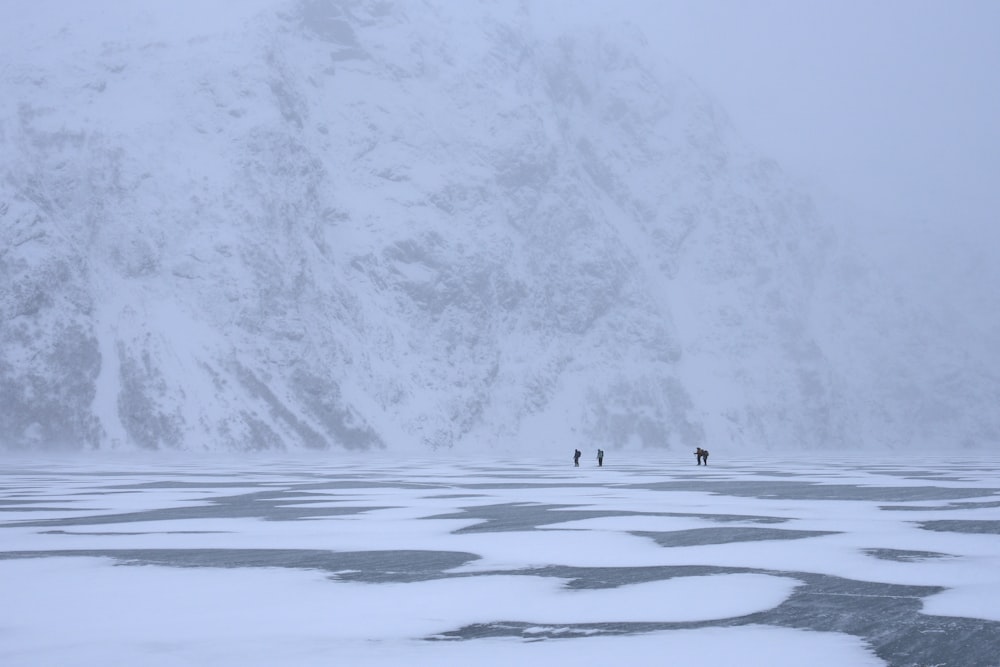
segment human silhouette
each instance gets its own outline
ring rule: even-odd
[[[604,453],[602,449],[598,449],[597,454],[597,459],[599,467],[603,467],[603,463]]]
[[[580,450],[579,449],[575,449],[573,460],[574,460],[574,465],[578,467],[579,465],[579,461],[581,454]]]

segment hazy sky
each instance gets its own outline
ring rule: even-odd
[[[623,0],[624,11],[638,11],[646,35],[663,54],[724,106],[737,130],[763,154],[777,159],[788,172],[805,180],[810,192],[841,199],[854,207],[854,216],[832,216],[834,225],[854,219],[853,233],[890,281],[910,294],[910,300],[945,323],[982,361],[1000,369],[996,340],[1000,333],[1000,46],[1000,0]]]
[[[994,227],[1000,207],[1000,1],[987,0],[662,0],[655,5],[659,20],[646,30],[665,53],[726,106],[734,122],[748,139],[801,175],[814,177],[832,190],[874,210],[926,217],[963,227]]]

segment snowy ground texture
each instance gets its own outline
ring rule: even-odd
[[[195,462],[27,461],[6,464],[0,472],[0,664],[7,666],[141,665],[663,665],[952,665],[966,667],[1000,664],[1000,460],[795,461],[761,458],[696,467],[693,454],[685,461],[573,464],[567,461],[391,461],[383,460]]]

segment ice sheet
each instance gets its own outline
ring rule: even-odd
[[[692,665],[994,665],[1000,646],[1000,537],[993,528],[1000,494],[1000,466],[976,461],[861,464],[831,460],[810,466],[769,461],[718,464],[704,471],[676,465],[568,469],[552,462],[347,462],[319,466],[290,462],[214,462],[209,466],[9,465],[0,474],[0,663],[7,665],[84,665],[126,663],[154,665],[473,664],[587,664],[677,662]]]

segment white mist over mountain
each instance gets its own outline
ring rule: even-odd
[[[656,53],[639,27],[557,14],[540,2],[438,3],[303,0],[142,5],[107,0],[93,3],[43,2],[3,12],[0,91],[0,443],[9,448],[250,450],[309,449],[563,452],[574,447],[709,449],[993,446],[1000,431],[998,379],[926,308],[900,291],[815,202],[738,137],[721,108]]]
[[[981,365],[996,374],[1000,364],[995,342],[1000,338],[1000,228],[996,217],[1000,206],[1000,142],[1000,42],[996,38],[1000,4],[986,0],[964,0],[946,5],[932,0],[885,0],[876,4],[859,0],[817,4],[787,0],[678,2],[667,0],[645,5],[647,27],[662,55],[682,67],[697,83],[724,103],[737,129],[764,154],[776,157],[784,169],[808,181],[808,190],[842,233],[853,235],[871,257],[912,300],[940,317]]]

